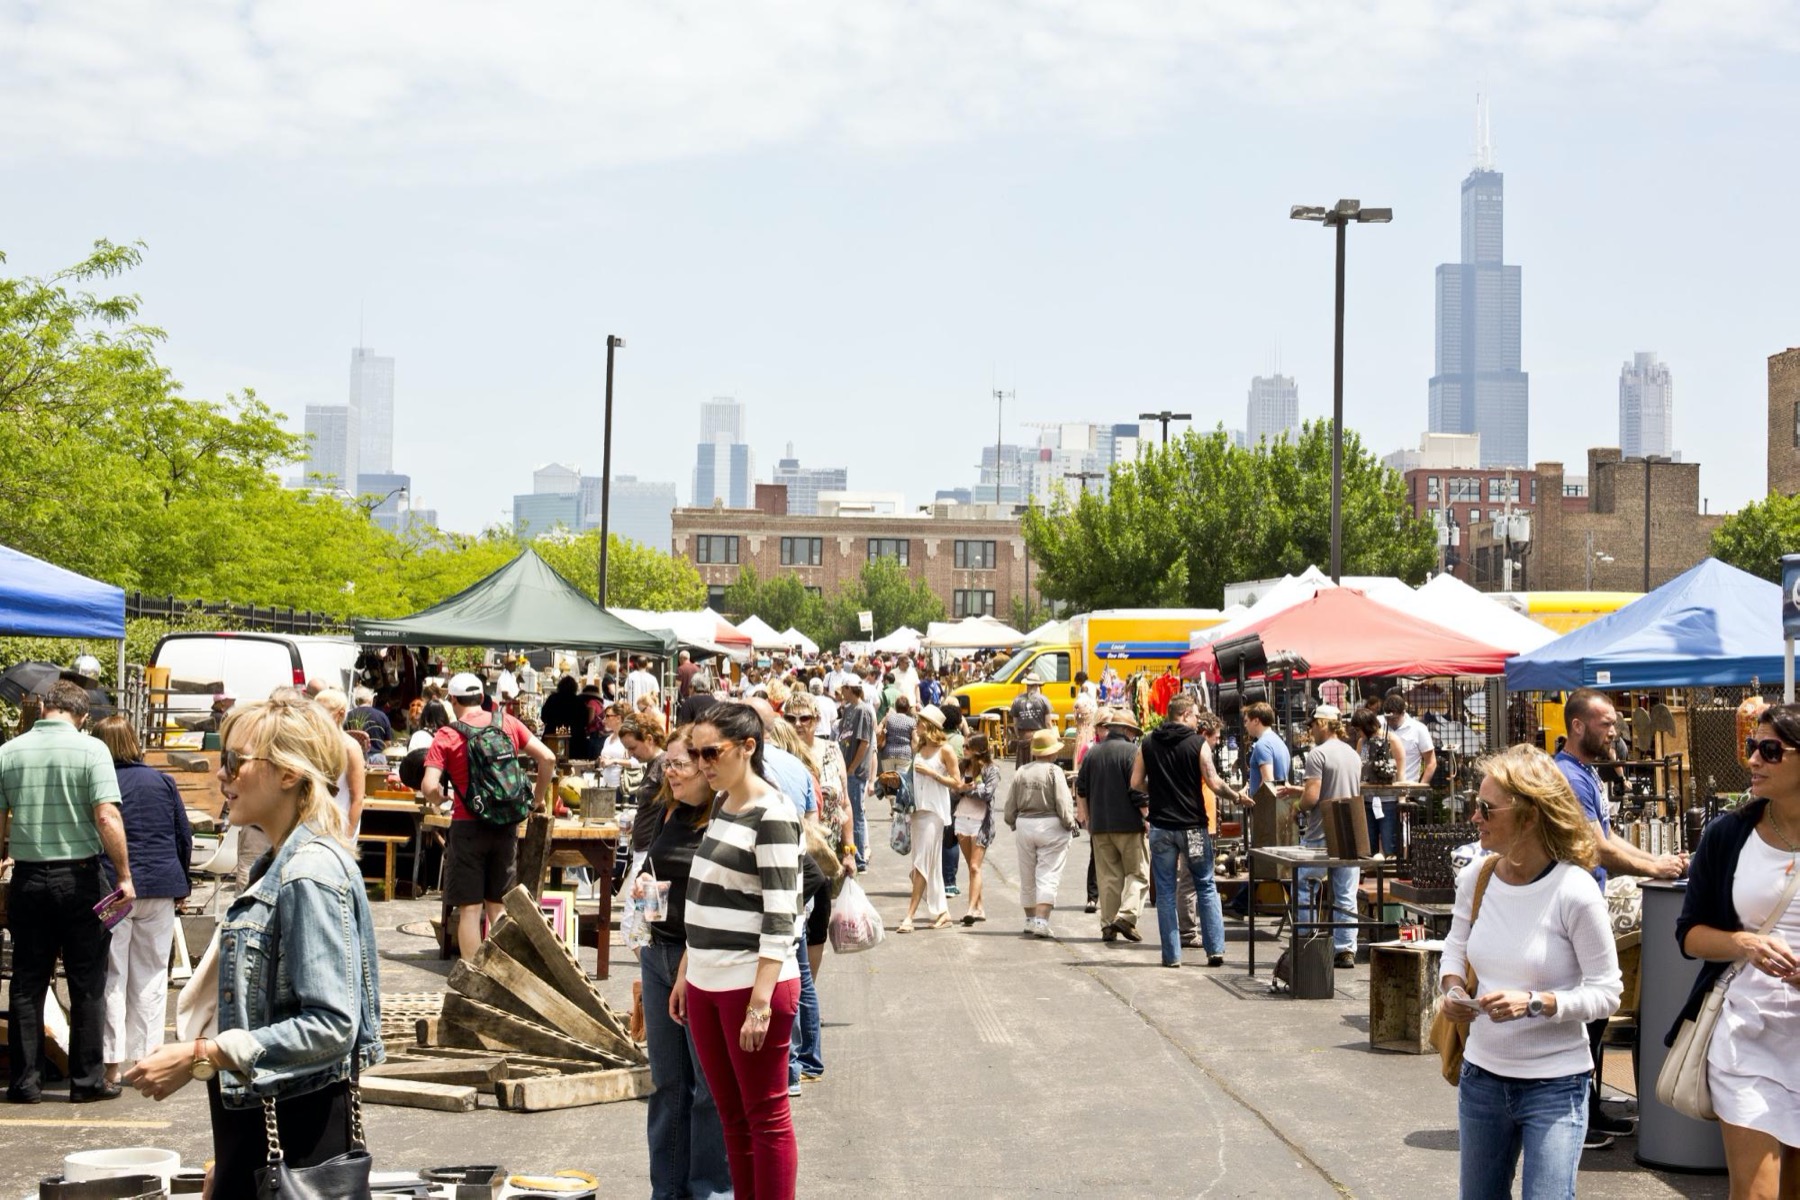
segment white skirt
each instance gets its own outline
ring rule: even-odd
[[[912,850],[911,869],[923,877],[925,883],[922,906],[926,915],[933,919],[949,910],[945,893],[942,867],[944,822],[938,814],[919,808],[911,814]]]

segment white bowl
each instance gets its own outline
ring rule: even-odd
[[[128,1147],[77,1152],[64,1157],[64,1178],[69,1181],[92,1181],[140,1174],[157,1176],[167,1189],[173,1175],[180,1169],[181,1159],[178,1153],[153,1147]]]

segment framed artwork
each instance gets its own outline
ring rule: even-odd
[[[579,921],[576,908],[576,893],[571,890],[545,890],[539,898],[538,904],[553,932],[565,945],[572,954],[579,958]]]

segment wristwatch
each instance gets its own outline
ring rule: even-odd
[[[195,1080],[201,1082],[208,1082],[216,1076],[219,1067],[203,1054],[201,1049],[204,1038],[196,1038],[194,1045],[194,1056],[190,1069],[191,1077]]]
[[[1535,1018],[1545,1015],[1545,1002],[1537,992],[1528,992],[1527,1016]]]

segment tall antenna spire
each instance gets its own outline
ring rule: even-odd
[[[1476,169],[1484,171],[1494,170],[1494,162],[1489,109],[1485,96],[1478,92],[1476,100],[1475,132],[1476,136]]]

